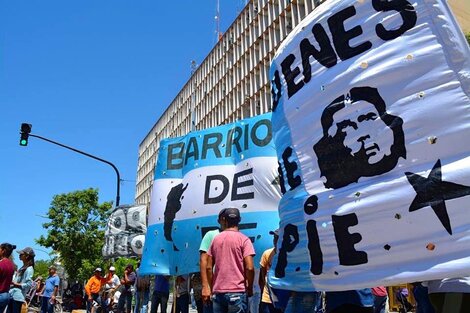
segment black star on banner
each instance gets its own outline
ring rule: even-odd
[[[452,235],[452,229],[446,206],[445,201],[470,195],[470,187],[450,182],[442,181],[441,162],[438,159],[427,178],[414,173],[408,172],[405,173],[409,182],[415,190],[417,194],[409,208],[409,212],[413,212],[422,208],[430,206],[433,210],[440,221],[449,234]]]

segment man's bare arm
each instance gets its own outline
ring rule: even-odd
[[[260,271],[258,283],[259,284],[261,293],[263,293],[266,281],[267,270],[266,267],[261,266],[260,269]]]
[[[254,270],[253,257],[254,256],[250,255],[245,257],[244,258],[245,278],[246,282],[246,289],[248,297],[251,297],[253,294],[253,285],[255,273]]]
[[[207,277],[209,284],[209,285],[212,290],[213,284],[213,270],[214,258],[211,256],[207,255],[207,262],[206,271]]]
[[[206,252],[202,251],[200,253],[200,269],[202,288],[202,296],[203,302],[207,302],[210,301],[211,290],[211,286],[210,286],[207,274],[207,262],[208,256]]]

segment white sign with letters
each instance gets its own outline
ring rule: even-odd
[[[255,262],[257,266],[263,251],[272,246],[272,237],[269,232],[278,227],[279,219],[277,211],[280,195],[278,177],[276,152],[272,138],[271,113],[220,126],[192,132],[182,137],[165,139],[161,142],[156,165],[149,217],[149,225],[141,264],[140,273],[149,274],[180,275],[199,271],[199,247],[202,239],[207,232],[218,228],[218,214],[223,208],[232,207],[238,208],[241,213],[240,231],[251,239],[256,250]]]
[[[271,67],[274,139],[281,167],[283,196],[279,208],[281,230],[277,253],[269,277],[270,284],[277,288],[301,291],[324,290],[347,290],[448,277],[467,276],[470,272],[470,59],[469,48],[445,1],[439,0],[329,0],[319,6],[296,27],[278,50]]]

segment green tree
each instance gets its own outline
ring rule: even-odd
[[[47,214],[50,221],[42,225],[47,231],[47,236],[42,236],[36,240],[38,244],[52,249],[56,252],[70,279],[83,281],[89,278],[93,273],[94,267],[103,266],[104,262],[102,258],[102,247],[104,243],[104,229],[112,206],[111,202],[98,203],[98,189],[90,189],[63,194],[54,196]]]
[[[116,273],[119,277],[123,277],[125,268],[128,264],[132,264],[134,267],[134,269],[136,269],[137,263],[137,259],[133,258],[128,258],[123,257],[116,259],[114,263],[109,263],[109,266],[114,266],[116,269]]]
[[[35,261],[34,272],[34,278],[36,278],[40,276],[44,279],[48,277],[48,270],[49,266],[53,264],[53,260],[52,259],[50,260],[41,260]]]
[[[465,35],[468,43],[470,46],[470,32]]]

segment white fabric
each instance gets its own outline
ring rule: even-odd
[[[428,292],[429,294],[434,293],[441,293],[445,292],[452,293],[470,293],[470,277],[460,277],[458,278],[447,278],[440,280],[435,280],[427,282]]]
[[[279,47],[271,66],[270,74],[273,90],[273,129],[276,148],[282,168],[286,190],[279,204],[280,237],[269,280],[277,288],[301,291],[325,290],[336,291],[468,275],[470,271],[470,145],[470,49],[445,1],[439,0],[424,0],[400,1],[357,0],[330,0],[324,2],[300,23]],[[394,38],[379,37],[380,29],[385,29],[389,35],[405,26],[404,16],[410,27]],[[375,105],[357,95],[376,95]],[[380,113],[377,103],[382,102],[384,110]]]

